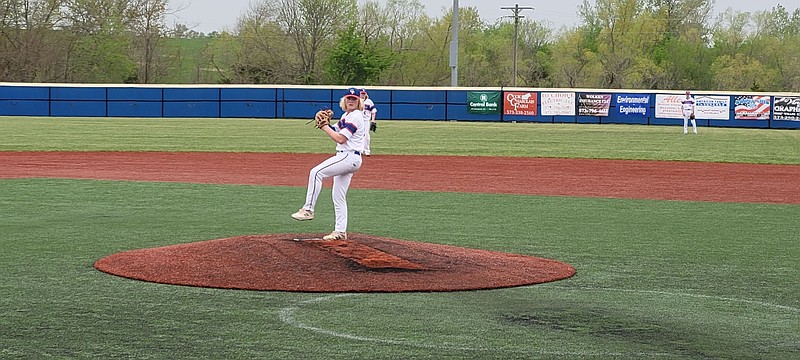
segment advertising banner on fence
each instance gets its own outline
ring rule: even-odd
[[[775,120],[781,120],[800,121],[800,97],[777,97],[776,95],[773,107],[773,116]]]
[[[666,118],[683,119],[682,110],[682,102],[685,97],[684,95],[664,94],[656,94],[655,115],[658,118]]]
[[[593,94],[583,93],[578,95],[578,115],[585,116],[608,116],[611,102],[611,94]]]
[[[575,92],[553,93],[542,92],[541,95],[541,115],[546,116],[554,116],[558,115],[575,116]]]
[[[537,92],[505,92],[504,99],[504,115],[526,115],[535,116],[537,113]]]
[[[500,98],[501,96],[499,91],[468,91],[467,95],[468,113],[473,114],[500,114]]]
[[[730,96],[695,96],[695,115],[697,119],[730,120]]]
[[[640,116],[647,117],[649,110],[650,95],[636,94],[616,94],[617,114],[625,116]]]
[[[750,120],[765,120],[769,119],[771,111],[771,105],[770,96],[735,96],[734,109],[735,119]]]

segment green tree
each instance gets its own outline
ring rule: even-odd
[[[500,24],[493,26],[488,26],[482,21],[476,7],[460,8],[459,19],[459,82],[459,86],[511,86],[513,79],[513,26],[502,26],[507,24]],[[449,61],[449,49],[445,55]]]
[[[590,24],[579,28],[563,32],[552,46],[552,60],[554,64],[551,75],[554,87],[588,88],[597,87],[601,83],[604,76],[602,66],[597,58],[596,41],[597,28]]]
[[[730,91],[761,91],[765,90],[764,78],[769,76],[769,70],[758,60],[741,53],[734,56],[727,55],[723,55],[717,58],[711,66],[711,70],[714,75],[714,79],[718,87]]]
[[[426,16],[421,16],[416,24],[420,32],[414,34],[414,38],[407,42],[405,47],[399,50],[396,54],[398,61],[395,62],[396,67],[391,68],[389,73],[391,80],[387,83],[395,85],[424,86],[444,86],[450,84],[449,51],[452,22],[448,16],[440,19],[433,19]]]
[[[379,76],[391,63],[391,54],[383,49],[373,45],[365,44],[360,36],[356,34],[356,24],[351,24],[345,31],[339,34],[336,44],[328,53],[325,65],[325,71],[331,84],[368,84]]]
[[[775,91],[789,91],[800,92],[800,60],[797,56],[800,52],[800,9],[795,9],[791,15],[783,6],[779,5],[768,11],[760,12],[755,15],[763,30],[763,35],[757,37],[761,49],[756,57],[774,74],[769,84],[765,84],[765,89]]]
[[[166,0],[64,0],[65,16],[64,27],[74,38],[75,42],[80,44],[80,51],[70,51],[70,63],[74,65],[74,70],[69,77],[72,81],[84,81],[83,78],[99,77],[106,79],[122,79],[119,81],[143,83],[162,82],[165,76],[167,58],[163,56],[161,45],[167,34],[164,18],[166,11]],[[121,62],[120,66],[100,65],[107,60]],[[135,64],[135,73],[126,74],[129,63]],[[114,73],[102,74],[95,73],[105,69]],[[87,73],[87,66],[92,73]]]
[[[553,66],[552,55],[551,51],[553,39],[552,30],[543,24],[542,24],[527,19],[520,22],[519,35],[519,48],[520,46],[518,69],[522,82],[525,86],[550,87],[554,85],[552,77]]]
[[[137,65],[128,55],[130,44],[127,37],[116,33],[104,25],[95,32],[79,37],[74,47],[74,54],[71,58],[70,74],[68,80],[81,82],[100,83],[127,83],[136,82],[137,76]]]
[[[420,74],[410,71],[410,66],[414,66],[420,62],[419,57],[428,38],[423,35],[426,28],[430,26],[431,20],[424,12],[424,7],[416,0],[388,0],[383,8],[377,5],[377,9],[373,10],[368,5],[362,11],[365,15],[361,21],[365,29],[363,34],[373,34],[368,28],[376,28],[379,32],[372,37],[384,42],[384,46],[392,52],[392,64],[380,74],[379,83],[389,85],[406,85],[415,83]],[[365,14],[370,11],[379,13],[375,15]]]
[[[746,90],[757,89],[761,91],[797,91],[800,87],[800,62],[796,55],[800,50],[800,10],[796,10],[791,15],[781,5],[767,11],[760,11],[753,13],[745,13],[729,9],[720,16],[713,30],[713,45],[719,56],[709,69],[717,83],[717,88],[724,90]]]
[[[212,37],[208,37],[204,47],[202,56],[203,62],[199,63],[197,71],[199,77],[206,77],[202,82],[213,83],[239,83],[246,82],[239,78],[232,70],[239,56],[242,52],[242,46],[241,39],[224,30]]]

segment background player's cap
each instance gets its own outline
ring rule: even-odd
[[[342,96],[345,97],[354,97],[359,98],[359,92],[357,88],[352,87],[347,90],[347,92]]]
[[[367,92],[365,88],[361,88],[360,90],[360,94],[367,94]]]

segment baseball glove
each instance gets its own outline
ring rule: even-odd
[[[316,128],[320,129],[325,126],[329,125],[334,115],[333,111],[329,109],[319,110],[315,115],[314,120]]]
[[[371,122],[370,125],[370,131],[375,132],[376,132],[377,128],[377,123],[375,122]]]
[[[693,120],[695,119],[695,115],[696,114],[692,113],[689,118],[692,120]]]

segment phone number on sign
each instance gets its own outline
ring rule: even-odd
[[[504,115],[526,115],[535,116],[536,112],[532,110],[506,110]]]

